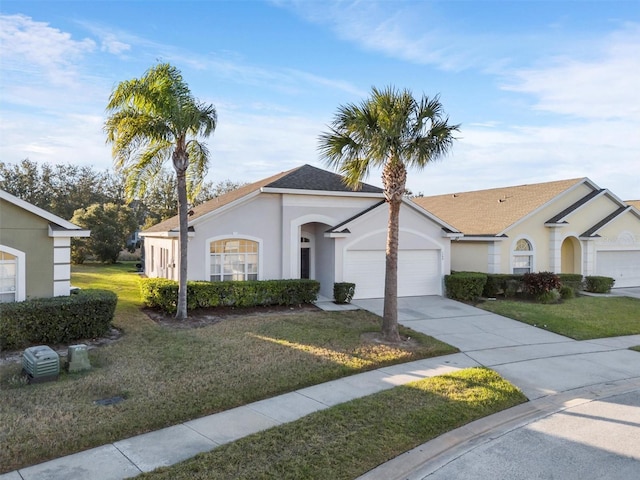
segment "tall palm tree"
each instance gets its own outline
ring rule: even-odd
[[[319,152],[328,165],[339,171],[344,177],[345,183],[355,189],[373,168],[382,168],[382,180],[385,199],[389,205],[382,335],[388,341],[399,342],[397,311],[397,281],[399,218],[400,207],[406,191],[407,168],[423,168],[429,163],[445,155],[450,149],[454,139],[453,132],[459,130],[459,125],[449,125],[438,96],[431,98],[424,96],[417,101],[408,90],[400,90],[390,86],[382,90],[373,87],[370,97],[359,105],[351,104],[340,106],[327,132],[321,135],[319,141]]]
[[[111,144],[116,169],[124,172],[126,179],[126,191],[129,198],[144,194],[147,181],[161,172],[164,162],[171,159],[176,174],[178,203],[180,256],[179,291],[176,319],[187,318],[187,291],[188,195],[189,185],[194,192],[206,173],[208,166],[208,151],[202,140],[214,132],[217,122],[215,106],[201,103],[193,97],[179,70],[167,63],[163,63],[150,68],[142,77],[120,82],[110,96],[107,111],[110,115],[105,124],[107,142]]]

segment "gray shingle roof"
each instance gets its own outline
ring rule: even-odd
[[[353,192],[354,190],[346,186],[341,175],[305,164],[303,166],[291,171],[286,175],[270,183],[265,187],[302,190],[311,190],[341,192]],[[383,189],[364,183],[360,183],[361,188],[354,191],[368,193],[382,193]]]
[[[263,188],[278,188],[292,190],[307,190],[337,192],[354,192],[344,184],[340,175],[308,165],[303,166],[283,172],[244,186],[215,198],[193,208],[193,213],[189,218],[189,222],[212,212],[257,191]],[[180,222],[177,215],[147,229],[142,233],[155,233],[177,231]],[[383,189],[363,183],[360,192],[369,193],[382,193]]]

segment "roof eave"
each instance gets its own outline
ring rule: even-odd
[[[373,198],[384,198],[384,194],[380,192],[342,191],[316,190],[292,189],[268,187],[262,187],[259,192],[281,194],[304,195],[327,196],[350,197]]]

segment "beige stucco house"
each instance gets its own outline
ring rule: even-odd
[[[587,177],[567,180],[434,196],[414,199],[416,203],[462,232],[464,236],[451,243],[451,270],[480,271],[490,273],[519,273],[545,271],[609,276],[616,280],[615,287],[640,286],[640,211],[636,205],[622,201],[611,192],[598,186]]]
[[[188,279],[209,281],[308,278],[319,280],[321,287],[320,294],[332,298],[334,282],[352,282],[356,284],[355,298],[383,297],[388,208],[380,188],[365,184],[357,191],[347,188],[338,174],[305,165],[240,188],[196,207],[189,214]],[[399,244],[399,283],[398,292],[400,296],[443,294],[443,275],[450,272],[450,240],[460,234],[453,228],[408,200],[401,206]],[[140,233],[144,239],[146,276],[177,280],[179,268],[178,218],[173,217]]]
[[[16,197],[0,189],[0,302],[22,301],[27,299],[70,295],[70,245],[72,237],[86,237],[90,235],[90,231],[81,228],[61,218]]]

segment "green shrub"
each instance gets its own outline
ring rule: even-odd
[[[560,288],[559,294],[560,293],[561,298],[564,300],[574,298],[576,295],[575,289],[570,286],[564,285]]]
[[[582,290],[584,281],[582,274],[564,274],[560,273],[562,274],[558,274],[562,286],[566,286],[573,289],[574,294]]]
[[[197,281],[187,282],[187,310],[223,306],[246,307],[277,305],[296,305],[308,303],[312,303],[316,300],[320,285],[318,281],[303,279],[294,279],[290,280],[234,281],[215,282]],[[153,278],[141,279],[141,295],[143,304],[148,307],[160,309],[168,313],[173,313],[177,310],[178,283],[170,280]]]
[[[615,283],[615,279],[609,277],[599,276],[585,276],[585,290],[589,292],[596,293],[610,293],[611,289]]]
[[[501,293],[507,296],[514,296],[518,291],[522,289],[522,282],[523,276],[520,274],[487,274],[487,281],[482,294],[484,297],[491,298],[495,297]]]
[[[557,274],[550,272],[539,272],[537,273],[526,273],[523,279],[525,291],[539,300],[543,294],[545,294],[554,290],[558,291],[561,286],[560,280]]]
[[[456,300],[471,301],[475,300],[481,296],[487,280],[487,275],[483,273],[467,272],[456,272],[445,276],[445,281],[446,293],[448,297]]]
[[[67,297],[58,297],[28,300],[23,302],[0,304],[0,349],[17,349],[25,347],[31,344],[52,344],[67,343],[74,340],[103,336],[109,330],[114,314],[117,301],[117,295],[111,291],[101,290],[82,290],[78,293]]]
[[[551,289],[553,290],[546,291],[541,293],[536,296],[537,301],[544,304],[549,304],[558,303],[561,297],[561,295],[557,289]]]
[[[352,299],[355,292],[355,283],[342,282],[334,283],[334,290],[333,290],[335,302],[340,304],[349,303]]]

